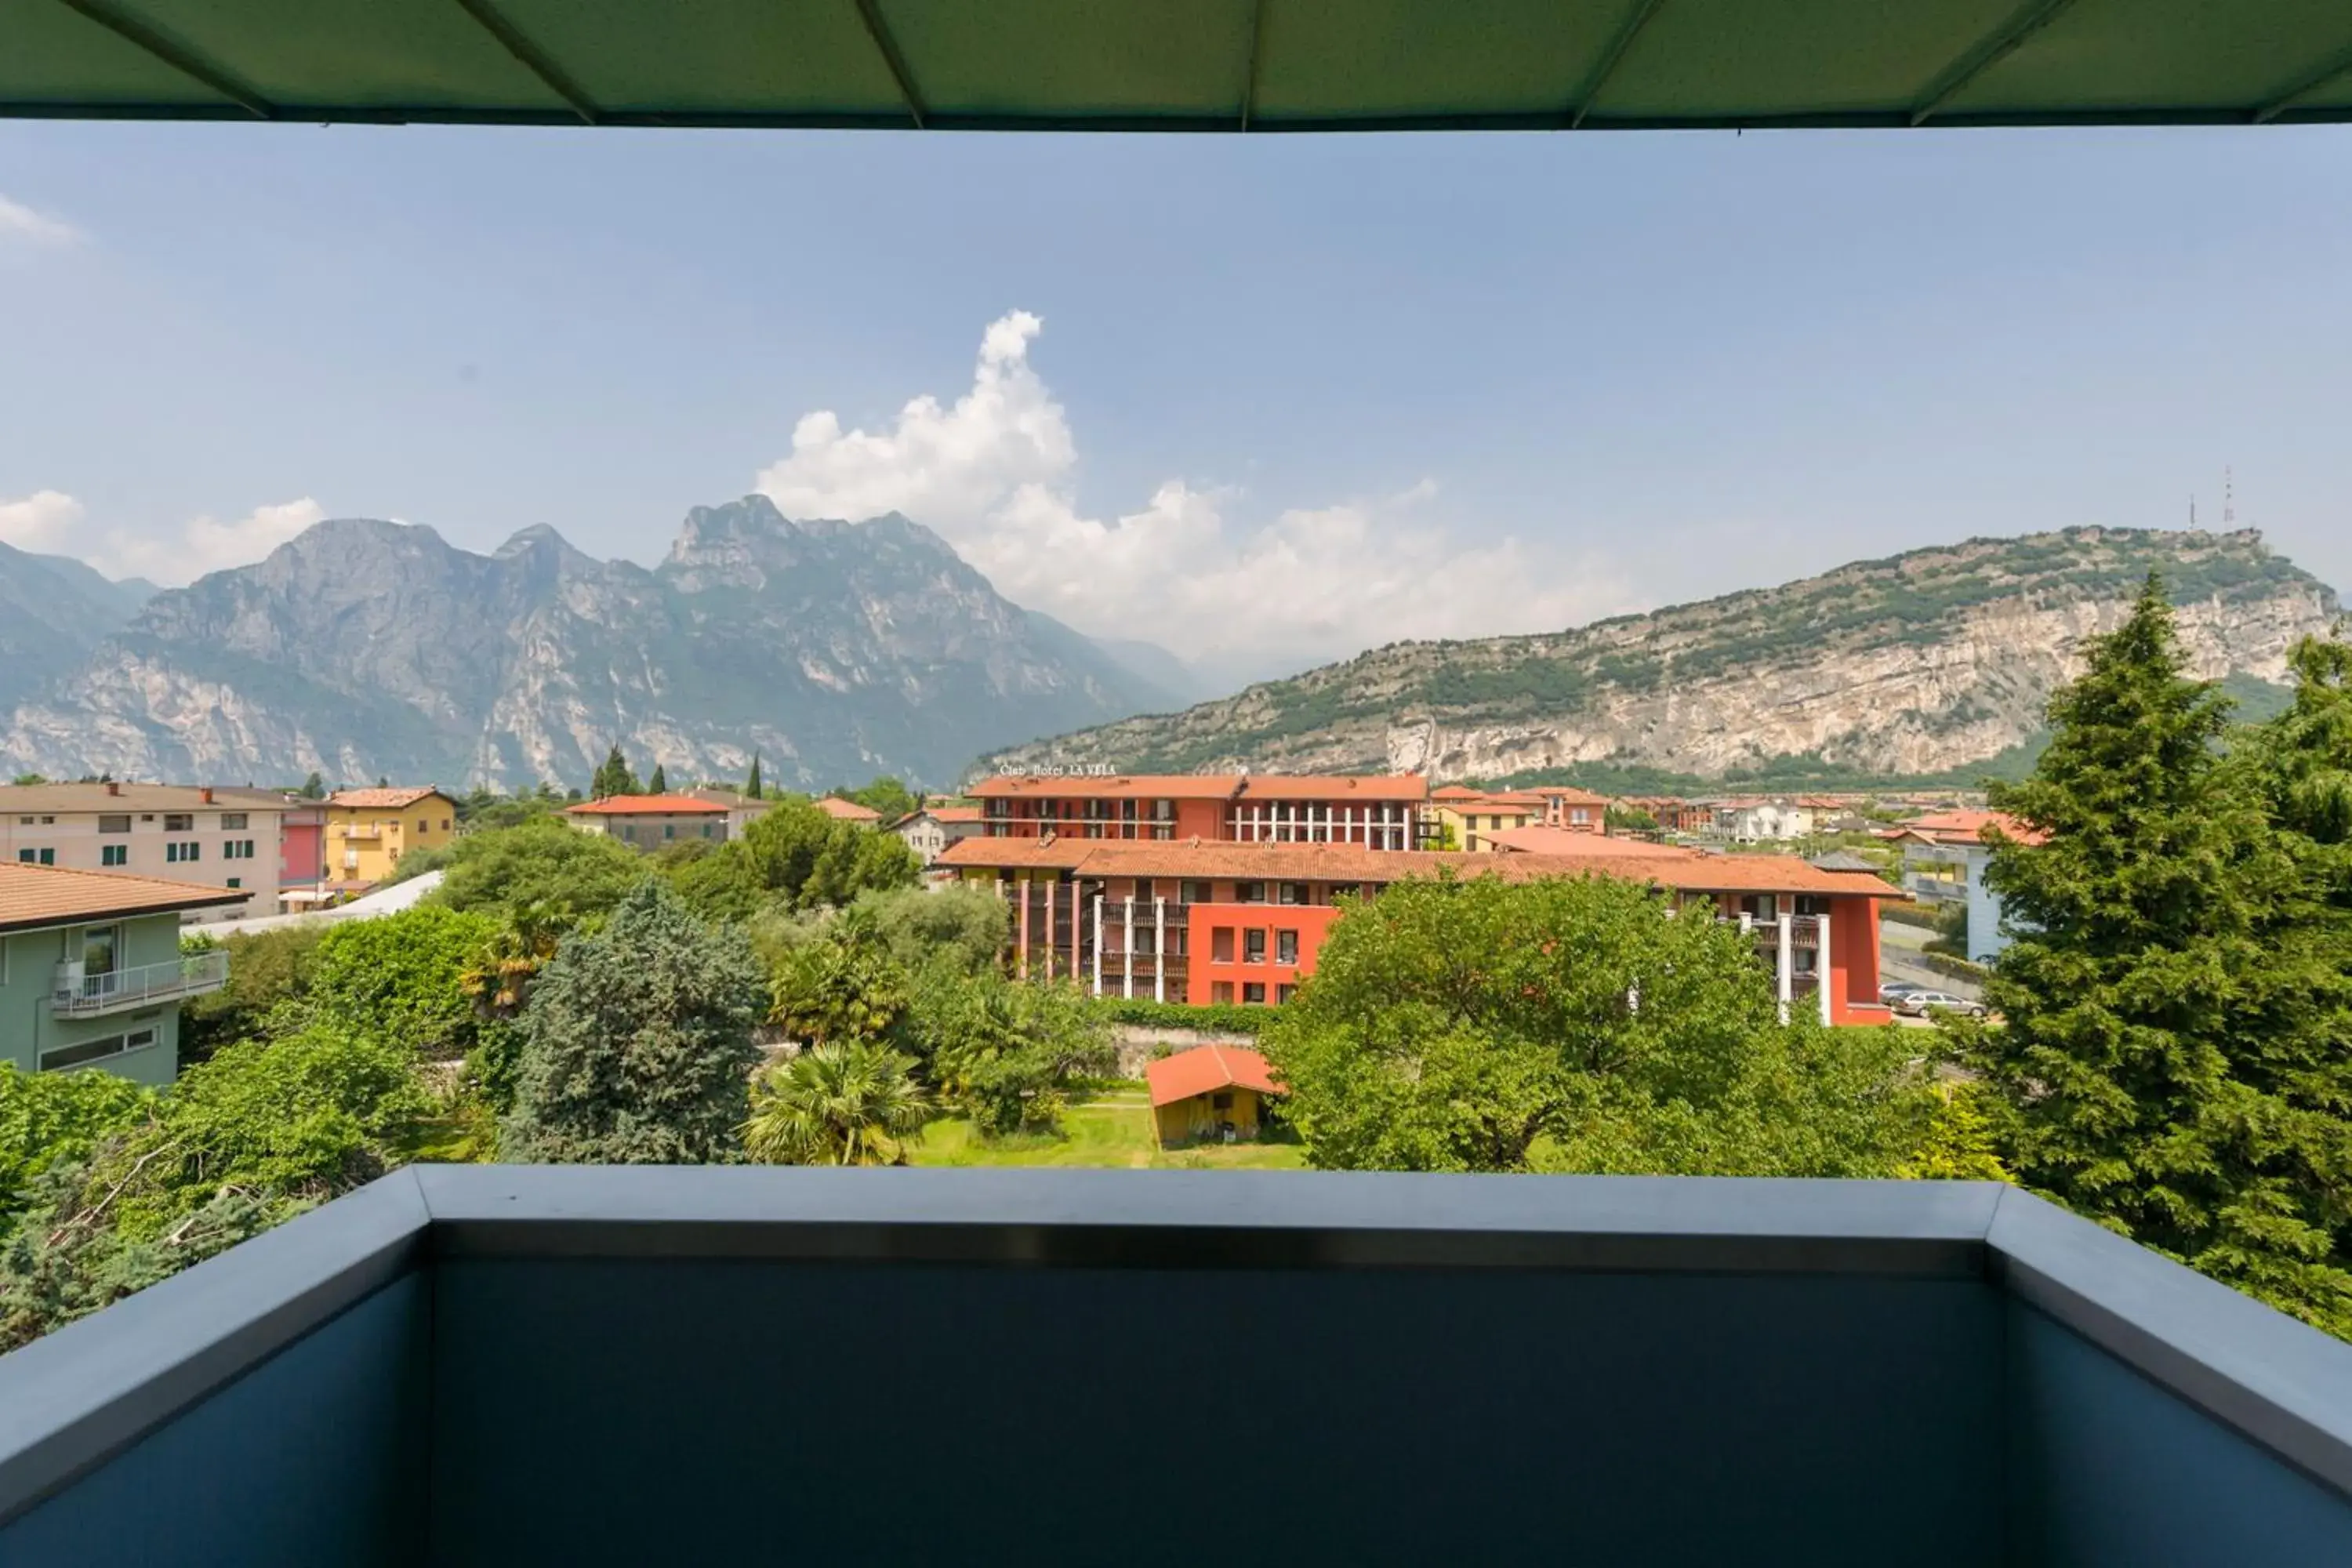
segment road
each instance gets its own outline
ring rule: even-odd
[[[1972,1001],[1981,1001],[1980,988],[1973,982],[1943,973],[1926,966],[1922,947],[1933,933],[1925,929],[1894,921],[1881,921],[1881,980],[1905,982],[1941,991]]]

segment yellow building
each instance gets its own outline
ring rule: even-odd
[[[1470,852],[1486,852],[1494,849],[1489,835],[1544,823],[1546,804],[1536,793],[1485,793],[1460,786],[1448,786],[1433,792],[1428,810],[1446,834],[1453,847]]]
[[[1150,1063],[1146,1068],[1157,1138],[1163,1148],[1202,1141],[1255,1140],[1263,1126],[1262,1102],[1286,1091],[1271,1079],[1267,1065],[1259,1052],[1241,1047],[1216,1045],[1195,1047]]]
[[[335,793],[324,803],[324,853],[327,884],[331,889],[353,890],[385,880],[405,853],[448,845],[456,835],[456,802],[435,786],[351,789]]]

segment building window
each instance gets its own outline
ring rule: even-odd
[[[1276,994],[1276,1004],[1287,1004],[1295,995],[1297,988],[1296,984],[1286,984],[1277,985]]]
[[[1298,932],[1293,930],[1281,930],[1276,931],[1276,963],[1296,965],[1298,961]]]
[[[1230,1090],[1213,1093],[1211,1100],[1212,1109],[1217,1110],[1226,1110],[1232,1108],[1234,1101],[1234,1097]]]
[[[165,814],[163,820],[163,829],[167,832],[193,832],[193,814]]]
[[[242,889],[242,879],[236,877],[226,879],[226,887],[230,889]]]
[[[98,830],[100,835],[123,835],[131,832],[131,816],[123,815],[100,816],[98,819]]]
[[[51,866],[55,864],[55,852],[53,847],[19,848],[18,858],[20,863]]]
[[[1187,956],[1189,950],[1189,932],[1186,927],[1177,926],[1170,929],[1166,934],[1166,949],[1168,955],[1179,957]]]
[[[1243,987],[1243,1002],[1249,1005],[1264,1005],[1265,1001],[1265,988],[1262,983],[1245,983]]]
[[[224,841],[224,859],[250,859],[255,858],[256,848],[254,839]]]
[[[1261,881],[1248,881],[1236,884],[1236,900],[1243,903],[1265,903],[1266,900],[1266,885]]]
[[[196,842],[181,842],[166,844],[166,863],[194,863],[200,859],[201,844]]]
[[[1234,931],[1230,928],[1216,928],[1212,934],[1211,963],[1231,963],[1234,960]]]
[[[664,823],[663,827],[663,837],[665,840],[673,839],[675,836],[675,823]]]
[[[1303,905],[1308,902],[1307,885],[1299,882],[1286,882],[1279,885],[1279,901],[1286,905]]]
[[[441,820],[440,826],[442,831],[446,832],[450,831],[452,824],[450,819],[446,818]]]
[[[1179,882],[1179,904],[1206,903],[1213,901],[1211,885],[1205,881],[1190,880]]]
[[[1211,1000],[1213,1005],[1231,1005],[1234,1000],[1234,987],[1231,982],[1215,982],[1211,986]]]
[[[127,863],[128,845],[109,844],[100,847],[102,868],[124,867]]]
[[[1251,929],[1244,932],[1244,962],[1255,964],[1263,963],[1265,958],[1266,932],[1262,929]]]
[[[248,813],[224,813],[220,819],[220,826],[223,830],[243,830],[248,826]]]
[[[416,824],[416,830],[421,836],[430,832],[429,819],[419,819]]]
[[[1577,806],[1570,811],[1570,823],[1576,825],[1588,825],[1591,819],[1589,808]]]
[[[148,1027],[116,1036],[104,1037],[44,1052],[39,1058],[42,1070],[58,1070],[104,1059],[150,1047],[156,1043],[157,1032],[153,1027]]]
[[[1138,879],[1134,885],[1134,897],[1139,905],[1149,905],[1154,897],[1154,884],[1150,879]]]
[[[712,825],[706,822],[700,825],[700,837],[708,840],[712,835]]]

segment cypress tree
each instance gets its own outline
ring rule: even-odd
[[[762,798],[762,783],[760,753],[755,751],[744,791],[745,795],[753,799]]]
[[[656,795],[667,794],[668,788],[665,768],[657,762],[652,773],[646,784],[646,793]]]
[[[2030,781],[1993,790],[1992,804],[2032,829],[2039,844],[1997,835],[1987,877],[2016,936],[1986,988],[2006,1025],[1977,1036],[1980,1065],[2005,1103],[2010,1161],[2023,1181],[2076,1211],[2325,1327],[2352,1332],[2352,1277],[2344,1268],[2352,1167],[2352,1077],[2343,1047],[2345,975],[2309,915],[2311,881],[2271,818],[2256,743],[2223,752],[2230,704],[2210,683],[2188,679],[2169,604],[2153,574],[2125,624],[2092,645],[2086,672],[2051,700],[2052,742]]]
[[[596,770],[592,779],[591,796],[599,799],[615,795],[635,795],[642,792],[619,744],[615,742],[610,749],[606,759]]]

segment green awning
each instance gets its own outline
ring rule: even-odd
[[[1234,131],[2301,122],[2352,120],[2351,0],[0,0],[0,115],[351,121]]]

